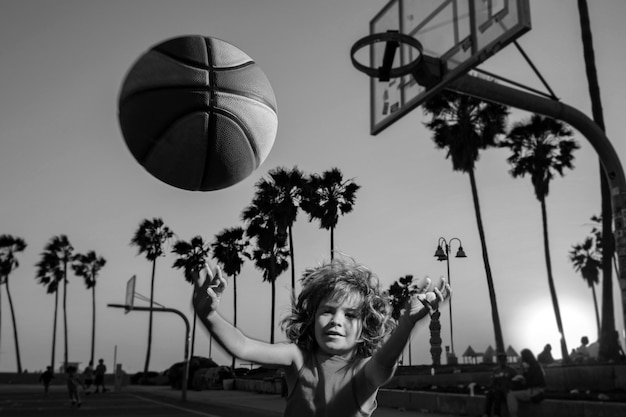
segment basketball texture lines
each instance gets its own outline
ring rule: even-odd
[[[220,39],[200,36],[186,36],[168,40],[153,47],[140,57],[128,72],[119,96],[119,121],[126,144],[134,157],[148,172],[165,183],[185,190],[208,191],[226,188],[243,180],[259,167],[267,157],[274,143],[278,126],[276,98],[269,81],[257,63],[236,47]]]

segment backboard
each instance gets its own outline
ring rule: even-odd
[[[125,313],[126,313],[130,312],[133,308],[134,304],[135,292],[135,285],[136,277],[134,274],[127,282],[125,300]]]
[[[371,109],[371,134],[375,135],[444,88],[449,83],[478,65],[526,32],[531,29],[529,0],[390,0],[370,22],[370,35],[394,31],[414,37],[421,43],[424,59],[435,58],[440,60],[441,77],[433,84],[426,87],[418,84],[413,75],[406,75],[381,82],[375,77],[370,77]],[[409,45],[403,44],[395,55],[392,67],[404,66],[415,60],[417,51]],[[370,44],[369,51],[370,68],[378,68],[382,66],[386,44],[382,42]]]

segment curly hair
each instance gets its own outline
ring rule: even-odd
[[[302,289],[288,316],[281,321],[281,326],[288,339],[306,351],[313,351],[317,346],[315,335],[315,317],[317,309],[321,302],[328,297],[333,301],[342,303],[349,299],[358,301],[360,317],[363,323],[361,338],[356,349],[356,357],[363,357],[371,356],[393,329],[395,323],[391,318],[391,308],[385,294],[381,291],[378,279],[368,268],[355,262],[341,259],[337,259],[314,268],[310,268],[305,271],[301,279]]]

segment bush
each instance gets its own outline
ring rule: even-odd
[[[130,377],[130,383],[136,385],[159,385],[158,380],[160,375],[158,372],[148,371],[144,379],[144,372],[140,372],[136,373]]]
[[[194,356],[189,360],[189,375],[187,383],[187,388],[192,386],[193,377],[196,371],[203,368],[212,368],[220,366],[211,359],[207,358]],[[177,362],[168,369],[167,373],[169,384],[173,389],[182,389],[182,384],[184,369],[184,362]]]
[[[235,376],[230,367],[226,366],[217,366],[219,367],[207,368],[203,368],[198,370],[194,373],[192,386],[194,390],[211,389],[211,390],[218,389],[223,389],[223,379],[233,379]]]

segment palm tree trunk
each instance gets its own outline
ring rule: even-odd
[[[295,294],[295,260],[293,240],[292,232],[292,228],[290,225],[288,229],[289,243],[290,254],[291,268],[291,279],[292,297],[291,295],[292,300],[292,304],[294,304],[296,299]]]
[[[92,324],[91,345],[91,349],[90,360],[93,364],[94,361],[95,353],[95,339],[96,317],[96,305],[95,282],[95,278],[94,280],[94,284],[92,287]]]
[[[64,334],[64,370],[67,366],[68,360],[68,337],[67,314],[67,262],[64,263],[63,286],[63,312]]]
[[[18,335],[15,314],[11,295],[9,289],[9,282],[7,276],[5,283],[6,291],[10,309],[12,317],[14,338],[17,366],[17,371],[20,375],[22,372],[22,368],[20,356],[20,352],[18,340]]]
[[[144,377],[146,379],[149,368],[150,361],[152,340],[153,322],[153,315],[154,291],[155,274],[156,266],[156,260],[152,260],[152,273],[151,277],[150,298],[149,326],[148,333],[148,340],[146,358],[144,368]]]
[[[596,318],[598,337],[600,337],[601,331],[600,332],[601,327],[600,320],[598,305],[595,287],[593,283],[591,285],[593,301],[594,303],[594,307]]]
[[[569,356],[562,323],[556,290],[552,273],[550,253],[549,246],[547,214],[545,200],[543,197],[540,201],[541,205],[542,223],[543,229],[544,251],[548,278],[548,282],[558,329],[560,336],[560,341],[562,357],[564,362],[569,362]]]
[[[331,227],[330,230],[330,255],[331,262],[334,258],[334,227]]]
[[[472,193],[473,202],[474,206],[477,224],[481,245],[483,260],[489,292],[492,315],[492,319],[494,327],[494,331],[496,348],[496,353],[505,353],[504,345],[495,291],[488,255],[485,236],[480,207],[475,177],[473,169],[468,171]]]
[[[55,291],[55,304],[53,324],[53,329],[52,348],[51,361],[50,365],[54,372],[55,366],[54,368],[55,358],[56,337],[57,329],[58,306],[58,298],[59,292],[58,285]]]
[[[271,320],[270,339],[270,343],[273,344],[274,342],[274,332],[275,310],[275,277],[271,282]]]
[[[612,230],[612,210],[610,188],[600,160],[601,203],[602,207],[602,245],[603,249],[602,268],[603,273],[602,290],[602,321],[600,333],[599,357],[607,359],[617,359],[619,355],[619,349],[618,340],[614,337],[615,331],[615,326],[611,261],[614,257],[615,249],[614,238]],[[588,7],[586,0],[578,0],[578,6],[580,18],[582,42],[593,117],[595,123],[605,132],[605,128],[598,81]]]
[[[233,323],[234,327],[237,327],[237,278],[237,274],[236,273],[233,277],[233,300],[234,306],[233,308],[234,312],[234,316]],[[234,370],[235,368],[235,363],[236,359],[235,356],[232,356],[231,369]]]
[[[195,340],[196,332],[197,320],[197,316],[195,313],[193,316],[192,335],[191,346],[191,350],[189,358],[193,358],[195,349]]]

